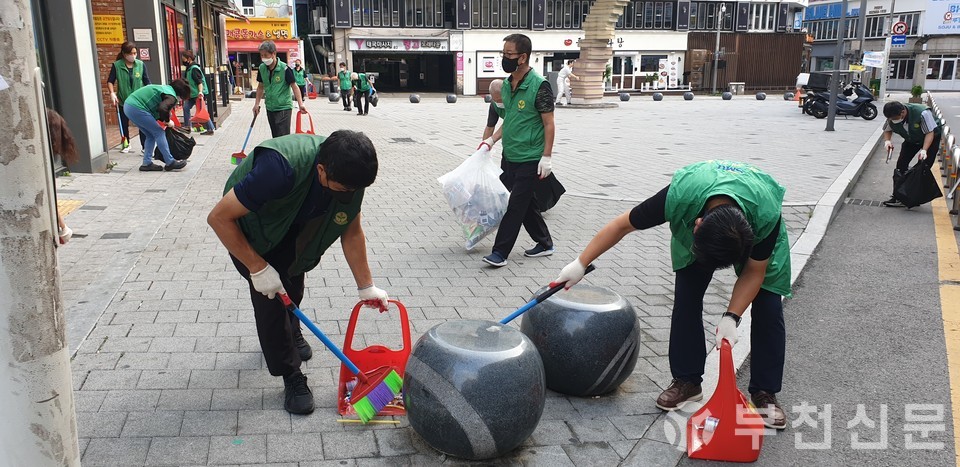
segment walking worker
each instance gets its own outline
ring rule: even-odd
[[[186,161],[176,161],[171,154],[164,130],[157,122],[164,122],[167,128],[173,128],[170,116],[179,101],[189,99],[191,92],[190,86],[184,79],[176,79],[169,85],[147,85],[133,92],[126,100],[123,109],[125,115],[146,134],[144,147],[143,162],[138,170],[143,171],[179,170],[186,166]],[[165,163],[163,167],[152,163],[155,148],[159,149]]]
[[[189,84],[191,92],[190,98],[183,101],[183,110],[184,118],[183,127],[188,131],[192,131],[190,111],[197,105],[197,99],[203,100],[209,93],[209,88],[207,85],[205,77],[201,68],[195,61],[195,53],[191,50],[182,50],[181,55],[185,68],[186,66],[185,79]],[[205,125],[205,131],[201,135],[214,135],[214,125],[212,120],[208,120]]]
[[[118,109],[120,124],[123,132],[122,153],[129,153],[129,120],[122,110],[125,102],[132,92],[151,83],[143,62],[137,58],[137,50],[135,44],[129,41],[123,43],[108,76],[107,83],[112,103]],[[145,135],[142,130],[138,132],[141,148],[145,148]]]
[[[715,270],[733,266],[738,276],[727,309],[720,318],[716,333],[716,346],[725,338],[733,346],[737,340],[737,327],[746,308],[752,303],[750,394],[767,427],[783,430],[786,426],[786,417],[776,398],[781,389],[785,352],[785,330],[781,298],[790,296],[790,254],[786,228],[781,213],[785,189],[771,177],[754,166],[738,162],[711,160],[690,165],[676,171],[669,185],[652,197],[614,219],[599,231],[577,258],[562,269],[554,284],[565,282],[568,289],[584,277],[585,267],[633,231],[648,229],[667,222],[670,226],[672,267],[676,274],[674,299],[669,342],[669,360],[673,381],[658,397],[656,406],[667,411],[676,410],[688,402],[702,400],[701,385],[706,356],[703,322],[703,299]]]
[[[509,254],[515,245],[521,224],[537,244],[523,254],[528,257],[550,256],[554,251],[553,242],[546,224],[534,200],[537,184],[552,173],[551,160],[555,129],[553,93],[549,84],[542,76],[530,67],[532,45],[529,37],[522,34],[511,34],[504,38],[502,53],[502,69],[510,74],[501,91],[504,108],[498,110],[504,120],[502,127],[503,149],[501,181],[511,192],[507,208],[498,230],[492,253],[484,257],[483,261],[495,267],[506,266]]]
[[[482,135],[482,141],[478,147],[479,150],[483,145],[487,145],[487,150],[492,150],[493,145],[502,138],[502,131],[497,131],[496,126],[500,118],[500,113],[504,107],[502,96],[502,92],[503,80],[499,79],[491,80],[488,90],[491,100],[488,111],[487,122]]]
[[[351,109],[350,105],[352,85],[351,78],[352,73],[348,70],[347,71],[346,63],[342,62],[339,65],[339,71],[337,75],[337,79],[339,83],[339,87],[343,104],[344,111],[350,111]]]
[[[568,106],[571,102],[571,94],[572,94],[569,80],[571,78],[579,80],[579,77],[573,73],[573,66],[575,62],[574,60],[568,60],[565,66],[563,66],[558,74],[557,81],[556,83],[558,91],[556,99],[556,104],[563,105],[561,98],[565,96]]]
[[[369,100],[372,89],[368,76],[364,73],[355,73],[357,72],[351,74],[351,84],[354,97],[354,104],[358,111],[358,115],[367,115],[369,111]],[[361,109],[361,98],[363,102],[363,106]]]
[[[304,414],[314,410],[313,396],[300,369],[301,362],[311,358],[312,350],[303,338],[298,318],[286,310],[275,294],[288,292],[291,300],[299,305],[304,295],[305,274],[315,268],[328,248],[339,239],[343,254],[357,284],[359,298],[367,304],[386,310],[388,294],[374,285],[368,262],[364,233],[361,224],[361,207],[365,189],[375,181],[378,169],[376,150],[368,137],[358,132],[339,130],[326,137],[302,134],[290,135],[264,141],[237,167],[227,180],[223,197],[209,213],[207,220],[229,253],[237,270],[248,282],[260,344],[270,375],[283,377],[285,389],[285,408],[289,413]]]
[[[935,157],[928,157],[928,151],[932,149],[935,156],[940,147],[942,131],[942,122],[938,120],[929,107],[921,104],[903,104],[894,100],[884,105],[883,112],[887,119],[883,128],[883,134],[885,149],[891,153],[895,148],[892,139],[894,132],[904,139],[895,168],[902,175],[909,169],[911,160],[916,157],[928,170],[932,168]],[[890,199],[882,203],[888,207],[904,207],[905,205],[892,194]],[[894,194],[897,187],[893,186]]]
[[[297,59],[294,66],[293,71],[295,79],[296,84],[300,89],[300,93],[303,99],[307,99],[306,78],[306,70],[302,66],[301,60]]]
[[[292,109],[292,101],[295,97],[301,113],[307,111],[303,101],[303,97],[298,86],[292,69],[285,63],[279,60],[276,55],[277,51],[274,41],[267,40],[261,43],[258,49],[262,62],[259,67],[257,92],[253,112],[255,116],[259,113],[261,100],[266,100],[267,117],[271,130],[272,138],[290,134],[290,124]]]

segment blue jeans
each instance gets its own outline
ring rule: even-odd
[[[149,166],[153,164],[152,160],[155,148],[159,148],[165,164],[169,165],[175,161],[171,154],[164,130],[150,113],[125,102],[123,110],[128,119],[138,126],[141,132],[145,133],[145,137],[143,161],[143,166]]]
[[[191,99],[187,99],[183,101],[183,105],[184,117],[183,127],[188,129],[192,127],[190,126],[191,120],[191,111],[196,104],[197,97]],[[207,130],[212,131],[214,130],[214,126],[211,118],[205,126]],[[206,96],[205,99],[206,102]]]

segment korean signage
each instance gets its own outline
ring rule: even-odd
[[[922,34],[931,35],[937,35],[956,34],[960,33],[960,1],[956,0],[928,0],[924,19]]]
[[[405,52],[409,51],[424,52],[445,52],[449,50],[449,42],[445,39],[349,39],[349,49],[352,51],[392,51]]]
[[[350,11],[350,0],[334,0],[333,4],[334,24],[334,28],[350,28],[352,25]]]
[[[457,8],[457,12],[456,16],[458,29],[470,29],[471,25],[471,16],[472,10],[470,4],[470,0],[456,0]]]
[[[545,0],[533,0],[533,13],[532,30],[545,30]]]
[[[690,1],[678,1],[677,28],[678,31],[685,31],[689,29],[689,9]]]
[[[231,19],[226,19],[226,37],[228,41],[237,40],[292,40],[292,34],[289,19],[279,18],[249,18],[249,24],[243,21]]]
[[[125,40],[125,34],[123,26],[123,17],[120,15],[93,15],[96,40],[96,44],[122,44]]]

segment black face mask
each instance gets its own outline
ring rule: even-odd
[[[352,202],[354,197],[355,191],[335,191],[328,189],[328,191],[331,195],[332,199],[338,203],[343,204],[348,204]]]
[[[505,57],[502,58],[502,67],[504,71],[508,73],[512,73],[518,69],[519,63],[519,56],[512,59]]]
[[[183,65],[186,67],[189,67],[191,64],[191,62],[187,61],[183,61]]]

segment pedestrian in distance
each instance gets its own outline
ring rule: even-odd
[[[195,62],[196,56],[192,50],[182,50],[181,56],[185,70],[184,78],[190,86],[191,93],[189,99],[185,99],[183,103],[183,112],[184,118],[183,125],[184,129],[189,132],[193,130],[191,124],[191,111],[198,103],[198,99],[209,101],[209,89],[203,72],[199,64]],[[214,135],[214,125],[212,119],[206,122],[205,129],[201,134],[204,135]]]
[[[351,84],[354,97],[354,105],[358,111],[358,115],[368,115],[370,103],[369,101],[372,88],[369,77],[363,72],[358,73],[354,72],[351,76]],[[361,108],[361,101],[363,102],[363,106]]]
[[[529,38],[522,34],[512,34],[504,38],[501,60],[503,70],[510,74],[501,90],[503,108],[495,108],[503,119],[502,132],[503,149],[501,165],[503,172],[500,179],[510,192],[507,208],[497,232],[494,246],[491,253],[483,258],[484,262],[495,267],[506,266],[509,255],[515,245],[521,225],[536,243],[533,247],[523,252],[526,257],[540,257],[552,255],[555,250],[551,235],[534,198],[535,192],[541,180],[549,176],[552,170],[551,159],[555,132],[554,117],[554,98],[550,84],[538,73],[530,67],[532,44]]]
[[[180,170],[186,166],[186,161],[176,161],[171,154],[164,130],[158,122],[164,122],[167,128],[172,128],[171,114],[179,102],[190,98],[191,89],[188,83],[182,79],[176,79],[169,85],[147,85],[133,92],[127,99],[124,105],[123,110],[127,117],[146,134],[144,147],[143,162],[138,170],[143,171]],[[155,148],[160,150],[165,166],[153,165],[152,158]]]
[[[293,70],[294,75],[296,84],[300,88],[300,92],[303,99],[307,98],[306,74],[306,70],[302,66],[301,60],[297,59],[295,62]]]
[[[275,296],[285,292],[298,307],[304,295],[305,274],[317,266],[327,249],[338,240],[358,288],[359,299],[384,311],[388,303],[388,294],[374,285],[368,262],[365,238],[361,222],[361,208],[365,189],[375,181],[378,169],[376,150],[368,137],[358,132],[339,130],[326,137],[302,134],[288,135],[263,142],[237,167],[227,180],[223,197],[208,215],[207,221],[228,251],[237,270],[248,282],[260,344],[270,375],[283,377],[285,390],[284,407],[289,413],[304,414],[314,411],[314,399],[300,368],[302,361],[312,358],[312,350],[302,336],[299,320]]]
[[[258,49],[262,60],[257,77],[258,83],[255,104],[253,110],[255,116],[259,114],[261,101],[265,100],[268,121],[273,138],[290,134],[290,123],[293,106],[291,101],[295,99],[299,107],[300,112],[307,112],[300,89],[296,82],[293,70],[278,58],[276,46],[273,41],[268,40],[261,43]]]
[[[885,103],[883,110],[884,115],[887,119],[883,128],[884,147],[888,152],[892,152],[896,149],[891,139],[894,133],[902,137],[903,141],[897,162],[894,177],[905,174],[910,167],[910,163],[915,156],[925,168],[931,169],[937,152],[940,148],[942,132],[942,122],[937,118],[929,107],[921,104],[905,104],[895,101]],[[906,206],[895,195],[897,187],[894,182],[893,193],[889,199],[882,204],[888,207],[902,207]],[[932,150],[933,155],[927,154]]]
[[[721,315],[716,332],[716,347],[725,339],[733,346],[737,341],[737,327],[746,308],[752,304],[750,394],[767,427],[783,430],[786,426],[786,417],[775,395],[781,391],[786,341],[782,299],[791,296],[790,284],[791,274],[789,241],[781,213],[785,189],[771,177],[754,166],[738,162],[711,160],[690,165],[675,172],[669,185],[652,197],[612,220],[597,233],[576,259],[563,268],[552,285],[566,282],[569,289],[583,278],[586,267],[630,233],[668,223],[671,231],[671,258],[676,280],[669,343],[669,362],[673,380],[656,400],[656,406],[665,411],[677,410],[689,402],[702,400],[701,386],[706,356],[703,322],[703,298],[715,271],[732,265],[738,277],[725,312]]]
[[[351,77],[352,73],[348,70],[345,62],[339,62],[339,71],[338,71],[335,78],[323,78],[326,80],[336,80],[338,84],[344,111],[348,111],[352,110],[350,104],[352,96],[352,84]]]
[[[130,153],[129,138],[130,121],[122,110],[125,102],[131,93],[144,86],[151,84],[146,68],[143,62],[137,58],[137,49],[134,43],[128,41],[122,44],[115,61],[111,67],[107,81],[111,102],[118,110],[121,129],[123,133],[123,140],[121,144],[121,153]],[[145,134],[141,129],[138,134],[142,151],[145,146]]]
[[[573,73],[574,60],[568,60],[565,66],[563,66],[558,74],[557,83],[556,81],[558,92],[556,98],[556,105],[564,105],[562,101],[562,97],[566,97],[566,104],[570,105],[572,91],[570,85],[570,77],[577,80],[581,79]]]

